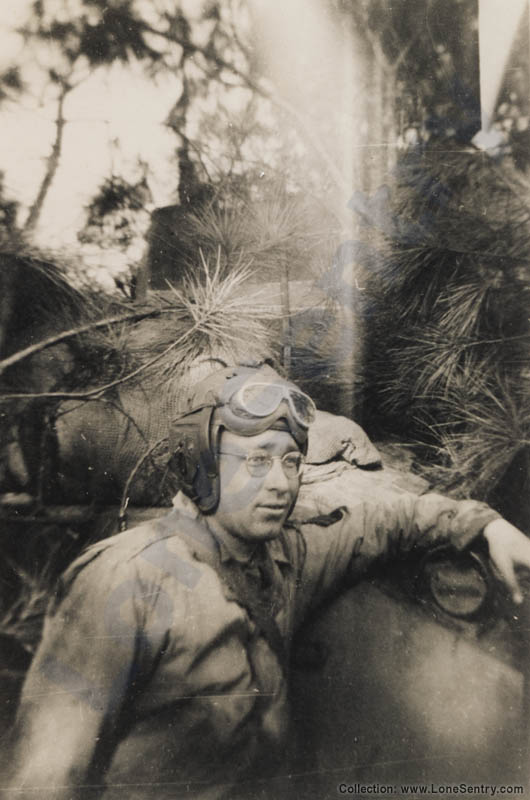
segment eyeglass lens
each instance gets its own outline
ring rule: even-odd
[[[252,476],[258,477],[266,475],[272,467],[274,457],[264,454],[255,454],[249,453],[246,458],[246,463],[247,469]],[[280,459],[284,474],[288,477],[294,477],[299,476],[303,462],[303,456],[299,453],[287,453]]]

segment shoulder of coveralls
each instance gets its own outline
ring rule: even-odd
[[[186,585],[192,585],[198,581],[197,568],[191,565],[194,560],[193,553],[186,540],[202,542],[205,533],[199,522],[172,510],[167,516],[148,521],[139,526],[115,535],[89,546],[67,569],[61,577],[54,600],[50,609],[51,612],[69,591],[79,574],[88,568],[95,569],[97,573],[110,572],[118,567],[122,577],[129,572],[131,579],[154,569],[156,575],[159,579],[167,575],[176,576]]]
[[[338,507],[328,513],[316,514],[314,508],[297,508],[297,512],[287,523],[283,531],[282,544],[290,562],[296,570],[298,578],[300,580],[306,565],[308,553],[308,541],[317,537],[322,543],[325,551],[325,542],[328,541],[326,528],[333,528],[344,520],[348,515],[347,507]]]

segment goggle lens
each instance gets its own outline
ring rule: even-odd
[[[263,417],[270,415],[275,411],[284,398],[284,388],[273,384],[263,384],[251,384],[243,387],[237,397],[243,409],[254,416]]]
[[[266,417],[275,412],[282,401],[286,400],[290,406],[292,414],[300,425],[307,427],[314,421],[316,408],[310,397],[301,392],[277,384],[253,383],[245,386],[237,393],[235,399],[239,406],[248,414],[258,417]],[[234,411],[236,409],[231,405]]]
[[[309,396],[297,391],[291,391],[289,394],[289,398],[292,404],[296,416],[308,426],[314,421],[316,413],[316,409],[315,405]]]

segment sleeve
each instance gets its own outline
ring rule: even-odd
[[[142,597],[140,580],[134,563],[110,558],[95,558],[87,565],[71,569],[62,585],[61,599],[47,616],[42,639],[24,684],[13,737],[14,747],[10,785],[20,798],[42,796],[56,799],[99,796],[97,789],[92,793],[85,787],[101,784],[104,767],[112,755],[115,744],[113,736],[130,683],[138,671],[147,669],[157,643],[145,635],[150,609]]]
[[[335,511],[327,517],[321,516],[316,524],[310,520],[301,525],[306,544],[306,556],[301,580],[303,610],[317,604],[345,580],[352,582],[359,579],[377,559],[405,556],[417,548],[428,548],[436,544],[447,543],[460,550],[468,546],[482,531],[487,524],[500,516],[484,503],[470,500],[457,501],[436,493],[428,493],[420,496],[402,492],[382,492],[367,499],[357,499]],[[326,508],[320,508],[325,514]]]

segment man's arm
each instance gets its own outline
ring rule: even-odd
[[[513,568],[518,565],[530,567],[530,540],[504,520],[486,504],[469,500],[459,501],[434,493],[419,496],[402,492],[383,491],[366,499],[351,499],[344,483],[342,518],[328,526],[307,523],[302,525],[307,548],[303,582],[304,588],[302,601],[305,607],[317,603],[346,578],[358,580],[376,560],[383,558],[401,557],[419,548],[428,548],[440,543],[449,543],[458,549],[463,549],[482,533],[486,536],[493,565],[501,579],[507,584],[516,600],[520,598]],[[332,509],[326,507],[326,494],[323,490],[316,505],[321,516]],[[336,506],[337,490],[329,493]]]
[[[8,797],[39,798],[61,800],[98,795],[97,789],[90,791],[89,786],[101,784],[104,765],[114,748],[113,731],[126,694],[133,667],[138,657],[138,627],[135,580],[125,565],[107,564],[100,558],[80,572],[67,589],[64,598],[46,621],[42,640],[25,682],[14,732],[14,749],[8,769],[10,773]]]

